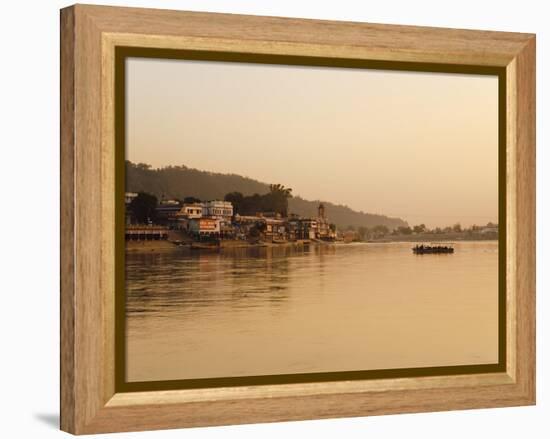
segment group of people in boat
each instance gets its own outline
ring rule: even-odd
[[[452,253],[454,252],[454,248],[450,246],[444,245],[438,245],[434,246],[422,245],[424,244],[418,245],[418,244],[414,247],[413,248],[413,252],[416,253],[422,254],[423,253]]]

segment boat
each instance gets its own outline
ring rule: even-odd
[[[194,250],[217,250],[221,249],[219,244],[215,242],[211,243],[207,243],[193,242],[190,248]]]
[[[450,254],[454,253],[454,248],[450,245],[446,244],[430,245],[418,244],[412,248],[413,253],[422,255],[423,254]]]

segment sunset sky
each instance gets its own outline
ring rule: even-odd
[[[208,171],[240,174],[268,183],[280,183],[293,189],[293,193],[307,199],[321,199],[367,212],[401,217],[411,225],[423,223],[430,227],[451,225],[459,221],[463,226],[498,221],[498,81],[496,76],[403,72],[375,70],[192,61],[141,59],[132,58],[127,61],[127,159],[156,166],[181,165]]]

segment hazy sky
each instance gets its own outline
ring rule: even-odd
[[[131,58],[127,62],[127,158],[134,162],[144,162],[153,166],[182,165],[203,170],[244,175],[268,183],[280,183],[292,188],[295,195],[347,205],[356,210],[401,217],[411,225],[423,223],[430,227],[450,225],[459,222],[463,225],[484,224],[498,218],[498,80],[496,76],[382,71],[373,70]]]

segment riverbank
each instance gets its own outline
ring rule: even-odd
[[[149,241],[126,241],[126,252],[156,252],[169,251],[196,250],[215,251],[227,249],[254,248],[277,247],[302,247],[312,245],[326,245],[330,243],[320,241],[301,240],[297,241],[265,242],[260,241],[256,242],[250,242],[239,240],[222,240],[219,244],[215,243],[195,241],[188,242],[165,240],[153,240]]]
[[[267,242],[260,241],[256,242],[251,242],[239,240],[222,240],[219,244],[206,242],[192,241],[193,242],[185,241],[157,240],[159,241],[126,241],[126,252],[154,252],[177,251],[215,251],[236,249],[261,248],[277,248],[292,247],[299,248],[309,246],[347,245],[352,244],[339,241],[333,242],[318,240],[310,240]],[[493,237],[467,236],[463,234],[424,234],[420,235],[392,235],[373,240],[354,242],[363,244],[374,243],[378,244],[385,243],[410,242],[447,242],[452,241],[456,242],[465,241],[495,241],[498,239]]]
[[[178,245],[172,241],[164,240],[147,240],[139,241],[126,241],[125,246],[126,252],[151,252],[172,251],[178,249]]]

